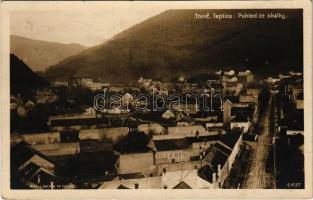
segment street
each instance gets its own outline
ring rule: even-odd
[[[260,131],[261,131],[259,135],[256,147],[252,149],[252,153],[250,157],[250,162],[248,162],[247,171],[244,179],[243,188],[250,189],[258,189],[275,188],[275,179],[272,173],[266,171],[266,164],[270,151],[272,144],[272,139],[273,135],[270,131],[270,125],[271,121],[270,118],[272,111],[272,95],[269,99],[268,105],[266,109],[265,114],[261,117],[259,121]]]

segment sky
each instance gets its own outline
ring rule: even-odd
[[[11,34],[17,35],[28,38],[53,42],[67,43],[78,43],[88,47],[100,44],[120,32],[128,28],[164,11],[164,8],[153,8],[145,9],[132,7],[131,9],[127,8],[112,9],[94,10],[92,11],[88,10],[72,11],[68,10],[50,11],[17,11],[11,12],[10,19],[10,28]]]

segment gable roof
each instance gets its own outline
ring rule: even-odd
[[[218,142],[216,144],[215,142],[215,147],[226,154],[229,155],[231,154],[232,150],[226,147]]]
[[[204,160],[212,166],[215,171],[217,171],[218,167],[218,165],[224,166],[227,160],[229,155],[226,154],[226,153],[215,147],[212,147],[209,152],[204,159]]]
[[[118,186],[117,189],[131,189],[127,187],[121,184],[121,185]]]
[[[205,166],[199,169],[198,174],[200,177],[207,181],[211,183],[213,182],[213,173],[217,173],[216,172],[210,165],[205,165]]]
[[[18,144],[14,146],[11,150],[11,155],[16,166],[19,167],[34,156],[36,155],[52,163],[53,163],[47,156],[40,152],[32,148],[29,143],[23,141]]]
[[[21,170],[20,175],[24,178],[28,180],[29,179],[31,179],[40,168],[41,167],[36,164],[32,162],[31,162],[28,164]]]
[[[175,189],[192,189],[190,186],[183,181],[181,182],[172,188]]]

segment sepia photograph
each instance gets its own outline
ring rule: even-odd
[[[307,14],[303,7],[244,7],[203,6],[193,7],[186,4],[153,3],[143,6],[139,2],[112,3],[104,7],[86,3],[87,9],[68,10],[51,2],[51,9],[32,8],[27,6],[7,12],[5,24],[7,25],[7,47],[8,73],[4,73],[9,85],[7,90],[9,118],[6,122],[8,130],[2,132],[8,139],[8,144],[1,147],[8,152],[6,160],[9,190],[14,192],[25,191],[82,191],[95,190],[104,192],[119,189],[158,189],[176,191],[170,189],[200,189],[205,194],[215,191],[247,191],[256,189],[303,192],[308,191],[312,196],[312,143],[312,130],[306,128],[305,123],[311,123],[312,101],[310,80],[312,64],[305,47],[308,29],[304,26]]]

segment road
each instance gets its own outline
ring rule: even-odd
[[[266,171],[266,164],[268,156],[270,152],[270,149],[272,145],[272,141],[273,135],[270,131],[270,123],[272,123],[270,119],[272,112],[272,95],[269,99],[268,105],[264,115],[260,118],[259,122],[259,126],[261,127],[256,147],[251,151],[253,151],[250,158],[250,162],[248,162],[247,172],[246,172],[244,181],[243,188],[250,189],[258,189],[275,188],[275,179],[272,173]]]

